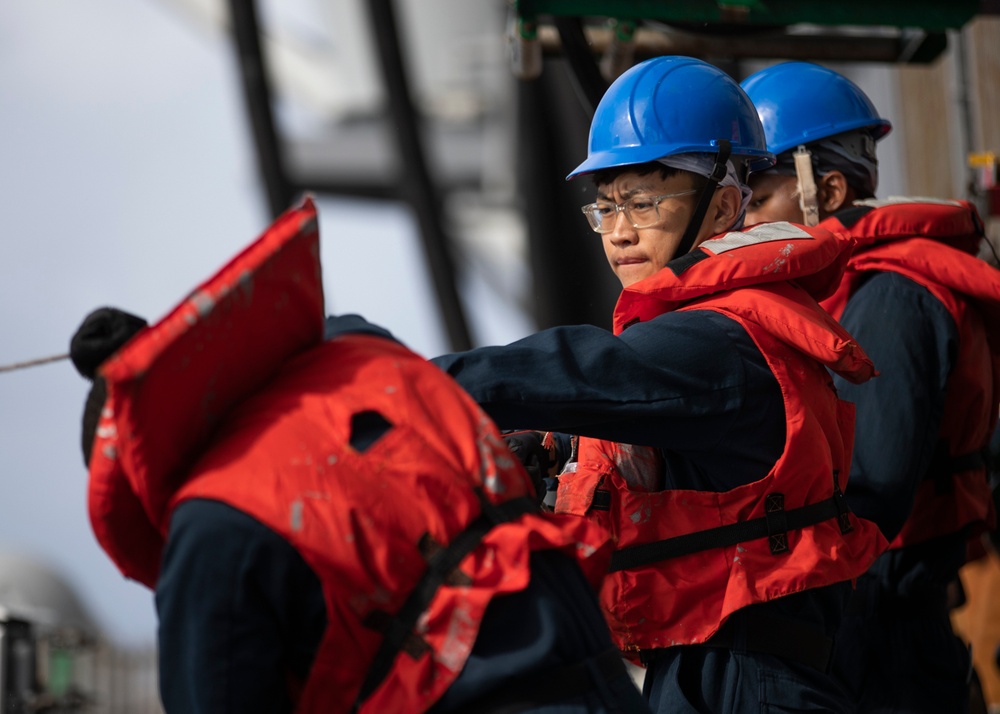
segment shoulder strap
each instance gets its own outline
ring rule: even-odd
[[[512,499],[497,505],[489,502],[481,491],[477,490],[482,509],[481,515],[453,539],[445,548],[431,549],[427,556],[427,569],[396,615],[376,612],[369,616],[365,624],[383,631],[383,640],[370,666],[352,710],[356,713],[365,701],[378,688],[388,675],[399,652],[404,649],[415,650],[427,646],[420,642],[412,642],[414,629],[420,616],[429,606],[440,587],[448,581],[462,560],[478,546],[484,536],[495,526],[540,510],[534,500],[527,497]]]

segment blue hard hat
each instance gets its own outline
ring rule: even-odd
[[[650,59],[633,66],[614,81],[598,104],[590,129],[588,157],[566,179],[603,169],[645,163],[672,155],[695,153],[717,153],[720,139],[731,142],[732,158],[744,158],[752,171],[766,168],[774,163],[774,156],[767,150],[764,133],[753,104],[734,79],[715,66],[694,58],[678,56],[664,56]]]
[[[741,85],[755,105],[766,134],[768,149],[776,155],[798,146],[856,129],[869,129],[876,140],[880,139],[891,131],[891,123],[879,115],[870,99],[856,84],[837,72],[815,64],[806,62],[784,62],[761,70],[744,80]]]

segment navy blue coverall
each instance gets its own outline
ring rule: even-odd
[[[857,404],[857,427],[850,481],[845,495],[855,514],[876,522],[889,541],[899,533],[912,507],[916,490],[931,462],[938,438],[945,402],[945,387],[958,350],[958,329],[945,307],[927,289],[896,273],[879,273],[868,279],[848,301],[841,324],[858,340],[881,374],[865,385],[853,385],[835,376],[835,383],[842,397]],[[960,585],[957,572],[965,560],[967,535],[959,533],[883,554],[860,580],[836,642],[834,672],[844,680],[863,712],[964,712],[968,706],[970,659],[966,646],[954,635],[948,613],[948,588]]]
[[[479,402],[500,428],[523,428],[565,432],[660,448],[667,463],[663,487],[723,491],[765,477],[782,453],[785,436],[785,415],[778,383],[750,336],[735,321],[711,311],[672,312],[630,327],[619,336],[591,325],[551,328],[503,347],[484,347],[431,360],[447,371]],[[753,651],[745,636],[745,621],[766,616],[805,625],[821,636],[833,637],[852,586],[840,582],[741,610],[731,618],[736,641],[731,647],[687,646],[669,648],[647,666],[644,691],[654,712],[714,712],[741,713],[813,709],[843,711],[847,704],[843,690],[827,672],[796,660]]]
[[[182,503],[173,511],[156,594],[161,695],[167,714],[279,714],[292,712],[289,682],[305,682],[328,618],[319,580],[296,550],[279,535],[245,513],[217,501],[198,499]],[[525,590],[497,598],[489,605],[471,654],[457,680],[431,710],[437,714],[488,713],[492,711],[519,711],[543,714],[648,714],[649,709],[613,646],[592,587],[573,561],[557,551],[540,551],[531,554],[532,579]],[[340,329],[328,336],[349,330],[358,320],[332,320]],[[349,643],[343,645],[344,666],[355,665]],[[385,335],[389,333],[369,327],[370,331]]]

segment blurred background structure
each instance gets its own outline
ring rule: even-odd
[[[0,365],[65,351],[70,336],[87,311],[109,303],[156,320],[249,241],[304,191],[318,199],[327,311],[364,313],[426,356],[482,344],[509,342],[540,327],[581,322],[606,326],[619,289],[578,206],[592,199],[587,180],[567,183],[563,177],[585,157],[590,114],[604,88],[629,65],[656,54],[687,54],[710,61],[740,80],[767,64],[786,59],[816,60],[850,76],[867,92],[895,129],[880,145],[880,194],[970,198],[978,203],[994,242],[1000,238],[1000,122],[1000,2],[996,0],[843,0],[834,4],[808,0],[258,0],[16,0],[0,5],[0,207],[4,229],[0,284]],[[120,577],[98,548],[86,520],[85,473],[79,450],[79,419],[87,386],[65,361],[0,374],[0,446],[6,491],[0,505],[0,548],[17,545],[16,555],[0,557],[0,685],[4,712],[155,712],[155,616],[150,593]],[[989,638],[973,648],[989,701],[1000,706],[1000,683]]]
[[[347,2],[327,11],[337,32],[325,47],[335,53],[346,36],[358,39],[356,78],[332,106],[303,86],[289,55],[305,54],[308,38],[252,4],[231,0],[231,27],[241,61],[244,96],[256,146],[259,171],[273,215],[281,211],[298,191],[399,201],[409,205],[419,231],[441,321],[453,350],[471,346],[474,333],[458,286],[485,263],[485,275],[504,275],[503,254],[483,233],[501,233],[501,247],[518,227],[531,277],[511,298],[539,326],[586,322],[603,325],[618,291],[598,251],[580,250],[581,239],[591,238],[577,208],[590,190],[585,181],[566,185],[563,175],[586,156],[586,136],[592,111],[610,82],[628,67],[653,55],[686,54],[709,60],[739,80],[770,62],[799,58],[833,65],[859,82],[894,121],[896,133],[883,150],[883,189],[914,195],[975,197],[990,209],[989,185],[972,185],[968,156],[997,150],[995,111],[998,107],[996,9],[979,0],[886,2],[760,2],[753,0],[670,2],[647,0],[513,0],[507,3],[411,3],[380,0],[362,4],[365,12],[351,14]],[[308,135],[292,118],[312,117]],[[499,219],[506,230],[490,230]]]
[[[0,703],[5,714],[92,712],[96,714],[156,714],[160,712],[156,673],[156,653],[153,645],[124,647],[107,638],[73,588],[61,575],[34,559],[14,552],[0,552]]]

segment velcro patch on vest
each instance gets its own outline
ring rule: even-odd
[[[727,233],[718,238],[708,240],[700,244],[699,248],[717,255],[739,248],[770,242],[805,239],[814,239],[811,235],[797,226],[787,222],[776,222],[757,225],[745,231]]]
[[[392,627],[399,627],[395,617],[386,611],[375,610],[367,614],[362,623],[366,628],[386,635]],[[414,632],[409,632],[405,635],[400,649],[416,661],[431,649],[429,644]]]
[[[695,249],[688,253],[667,263],[667,267],[678,277],[688,269],[699,262],[710,257],[708,253],[699,249]],[[633,323],[638,321],[638,318],[635,319],[625,324],[623,329]]]
[[[765,498],[765,513],[768,535],[768,541],[770,552],[774,555],[785,553],[789,550],[787,535],[788,528],[787,513],[784,507],[784,495],[780,493],[768,493]]]
[[[425,533],[421,538],[418,544],[418,548],[425,561],[429,563],[437,557],[439,553],[445,550],[445,546],[437,542],[429,533]],[[449,571],[443,583],[452,587],[469,587],[472,583],[472,578],[456,567]]]
[[[962,204],[955,200],[920,196],[916,197],[898,196],[890,196],[883,199],[863,199],[854,201],[852,205],[876,208],[894,205],[924,203],[961,207]]]

